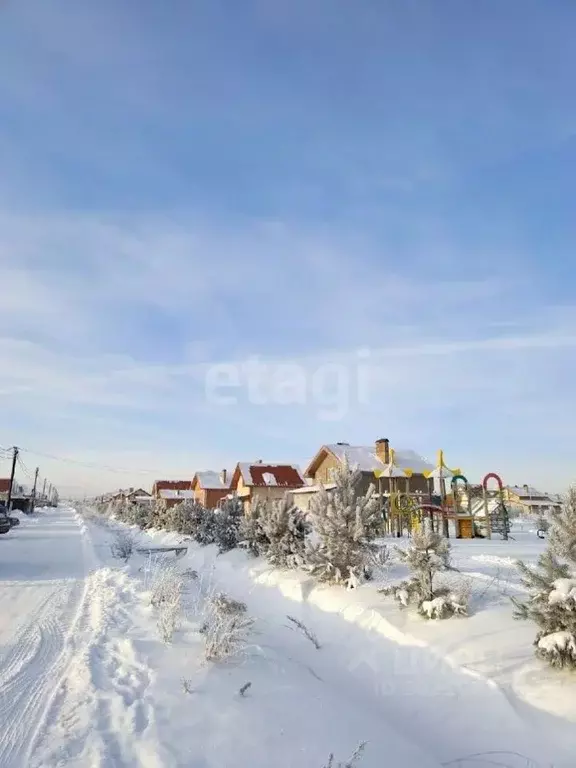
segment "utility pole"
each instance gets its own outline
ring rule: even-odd
[[[30,511],[31,515],[34,512],[36,496],[37,485],[39,473],[39,467],[37,467],[35,471],[34,482],[31,496]]]
[[[10,511],[12,499],[14,479],[17,459],[18,458],[19,450],[15,445],[13,449],[13,454],[11,471],[10,482],[7,501],[7,509],[9,513]]]

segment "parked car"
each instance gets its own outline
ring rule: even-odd
[[[4,534],[9,532],[12,526],[8,511],[4,504],[0,504],[0,535]]]

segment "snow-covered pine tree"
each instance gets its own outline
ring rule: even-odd
[[[215,542],[218,546],[221,553],[228,551],[237,547],[240,540],[239,532],[242,519],[244,515],[244,511],[242,503],[235,495],[225,500],[219,509],[215,510],[214,525],[214,530]]]
[[[531,620],[537,625],[538,631],[534,642],[536,655],[555,667],[576,669],[576,485],[569,490],[560,512],[553,515],[550,528],[548,549],[540,557],[536,567],[527,566],[522,560],[517,563],[524,584],[530,592],[528,601],[513,600],[516,609],[514,618]]]
[[[409,569],[411,573],[410,578],[396,585],[380,590],[383,594],[392,595],[403,609],[412,604],[416,606],[420,614],[428,618],[446,618],[456,614],[465,616],[467,608],[464,596],[453,593],[447,586],[439,586],[435,581],[437,574],[450,569],[450,544],[442,535],[436,532],[426,530],[415,532],[407,549],[397,548],[399,558]]]
[[[260,529],[267,544],[266,557],[271,564],[280,568],[293,568],[301,566],[306,562],[306,539],[310,529],[303,513],[294,503],[291,496],[288,492],[282,499],[275,500],[265,506],[259,520]]]
[[[204,507],[200,503],[193,499],[187,499],[169,509],[166,514],[166,528],[186,536],[190,536],[195,537],[198,529],[202,522],[206,511]]]
[[[205,507],[198,519],[194,536],[195,540],[203,546],[213,544],[215,543],[216,529],[216,511]]]
[[[335,489],[327,490],[323,485],[311,501],[308,516],[316,541],[308,546],[306,556],[307,563],[312,573],[323,581],[346,584],[353,586],[367,576],[368,561],[371,550],[371,542],[381,533],[382,519],[379,500],[375,495],[375,489],[372,484],[365,495],[360,493],[358,487],[362,473],[357,469],[352,470],[346,461],[334,471]]]
[[[262,526],[262,518],[266,513],[270,502],[255,500],[252,504],[249,512],[241,520],[239,531],[239,546],[246,550],[255,557],[262,556],[266,556],[270,545],[270,541],[264,532]]]

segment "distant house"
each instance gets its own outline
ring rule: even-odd
[[[190,480],[171,481],[169,480],[159,480],[154,483],[152,490],[152,499],[164,501],[167,507],[171,507],[185,500],[194,498],[194,493],[192,489]]]
[[[153,484],[151,495],[155,498],[160,498],[160,490],[191,490],[191,480],[158,480]]]
[[[112,493],[111,499],[123,501],[121,500],[139,501],[152,498],[151,494],[144,489],[131,487],[127,489],[121,489],[113,494]]]
[[[10,488],[10,478],[0,478],[0,500],[6,500],[8,496]]]
[[[230,491],[231,478],[231,474],[225,469],[220,472],[212,471],[204,471],[196,472],[192,480],[191,488],[194,493],[194,498],[205,507],[212,509],[217,507],[219,503]]]
[[[373,446],[352,446],[345,442],[323,445],[312,460],[304,474],[313,486],[321,483],[325,485],[332,483],[334,470],[343,465],[346,458],[350,467],[359,469],[362,474],[358,490],[364,494],[368,489],[369,485],[373,484],[384,493],[390,490],[390,479],[385,477],[376,478],[375,471],[380,471],[390,464],[390,447],[388,439],[378,439]],[[424,472],[432,471],[434,466],[413,450],[401,449],[394,451],[394,462],[396,467],[402,470],[411,470],[412,474],[409,481],[410,492],[427,492],[429,487]],[[402,477],[395,481],[400,491],[404,491],[407,483]]]
[[[30,506],[30,493],[21,484],[14,482],[12,487],[11,504],[12,509],[24,511],[28,511]],[[10,478],[0,478],[0,502],[5,503],[7,502],[10,489]]]
[[[547,494],[527,485],[522,486],[507,486],[504,490],[505,497],[512,512],[523,514],[544,514],[553,512],[561,509],[561,498],[555,494]]]
[[[298,467],[286,464],[266,464],[262,462],[249,463],[239,462],[233,473],[230,485],[230,491],[238,496],[244,503],[245,511],[249,512],[252,503],[257,500],[280,499],[289,491],[302,487],[306,483]]]
[[[0,478],[0,500],[7,500],[8,495],[10,491],[10,478]],[[24,496],[26,492],[24,486],[14,481],[12,489],[12,498],[20,497]]]

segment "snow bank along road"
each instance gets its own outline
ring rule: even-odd
[[[62,508],[40,513],[32,518],[24,518],[20,526],[0,539],[0,767],[5,768],[22,768],[29,765],[29,759],[56,687],[67,666],[67,651],[71,635],[78,621],[87,590],[87,576],[93,564],[93,553],[83,524],[72,509]]]
[[[259,627],[254,646],[239,663],[227,665],[204,664],[195,618],[186,619],[169,647],[159,641],[153,609],[143,600],[142,557],[135,554],[126,567],[110,558],[111,530],[83,523],[72,509],[60,508],[30,519],[0,540],[0,768],[264,768],[321,768],[330,749],[343,759],[360,740],[368,740],[368,749],[360,762],[361,768],[483,768],[496,765],[512,768],[574,768],[574,724],[530,709],[487,679],[466,673],[385,620],[380,599],[363,604],[360,594],[316,586],[304,574],[279,572],[236,551],[218,557],[215,548],[192,545],[178,567],[194,569],[203,578],[196,580],[246,602]],[[296,616],[319,635],[321,651],[288,626],[287,615]],[[139,534],[144,542],[173,543],[180,538],[172,534]],[[469,619],[452,626],[474,633],[484,630]],[[236,693],[247,680],[254,684],[244,699]],[[191,680],[193,694],[182,692],[181,677]]]

